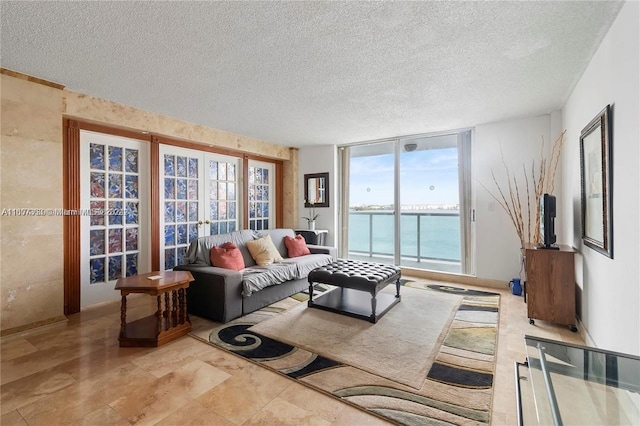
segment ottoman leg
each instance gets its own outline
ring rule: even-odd
[[[371,300],[372,314],[369,322],[376,323],[376,310],[377,304],[376,295],[374,294],[372,294]]]
[[[396,285],[397,293],[395,297],[398,298],[400,298],[400,288],[401,286],[400,279],[399,277],[396,281]]]
[[[313,283],[311,280],[309,283],[309,297],[308,306],[312,306],[313,304],[313,294],[314,288]]]

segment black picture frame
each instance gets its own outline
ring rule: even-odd
[[[304,176],[304,197],[305,207],[329,207],[329,172],[324,173],[306,174]]]
[[[582,239],[584,244],[608,257],[613,259],[613,184],[611,106],[607,105],[582,131],[580,137],[581,196]]]

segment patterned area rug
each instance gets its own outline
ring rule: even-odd
[[[414,282],[404,282],[404,286],[422,289],[427,292],[444,292],[462,296],[462,300],[448,329],[422,384],[418,389],[335,360],[261,335],[249,330],[251,326],[280,314],[304,302],[309,296],[301,293],[246,316],[225,324],[215,326],[209,334],[208,343],[225,349],[353,404],[398,424],[411,425],[457,425],[488,424],[490,420],[495,363],[497,335],[499,294]],[[319,287],[318,291],[325,290],[329,287]]]
[[[302,304],[251,327],[247,331],[333,360],[414,388],[420,389],[456,312],[462,301],[462,296],[438,292],[430,292],[414,288],[403,288],[402,300],[384,315],[376,324],[360,319],[308,307]],[[395,286],[389,286],[381,294],[395,296]],[[362,293],[368,303],[370,295]]]

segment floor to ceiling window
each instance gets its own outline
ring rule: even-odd
[[[394,184],[395,141],[383,141],[370,144],[350,147],[349,170],[349,191],[348,242],[349,258],[368,260],[372,258],[381,263],[396,264],[395,256],[396,232],[394,218],[396,207]]]
[[[346,234],[343,239],[342,251],[348,253],[349,258],[373,261],[435,271],[468,274],[473,272],[473,263],[469,248],[471,235],[469,160],[471,131],[446,134],[404,137],[343,147],[342,165],[345,184],[343,190],[343,200],[348,209],[344,215]]]

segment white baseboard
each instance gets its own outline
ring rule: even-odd
[[[591,337],[583,323],[581,322],[580,318],[576,317],[576,325],[581,336],[585,342],[585,346],[596,347],[597,349],[597,346]]]

